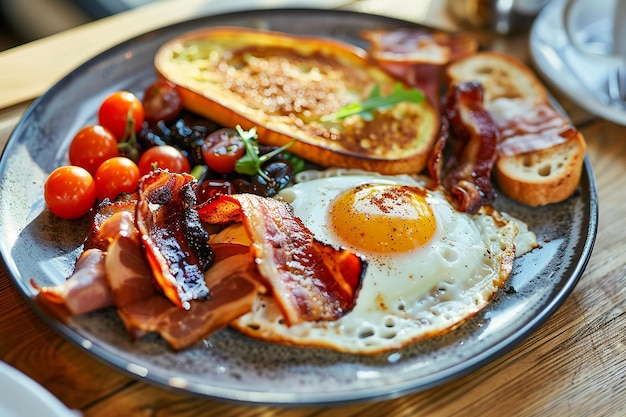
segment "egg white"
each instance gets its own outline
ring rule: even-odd
[[[486,306],[492,296],[509,276],[515,256],[515,238],[518,233],[517,223],[491,209],[486,209],[473,216],[455,211],[440,191],[428,191],[426,199],[433,211],[438,227],[430,241],[423,246],[409,252],[385,254],[361,253],[368,262],[367,271],[354,309],[339,320],[328,322],[310,322],[289,326],[285,325],[280,310],[270,296],[260,295],[252,311],[232,323],[233,328],[258,339],[304,346],[319,346],[350,353],[371,354],[397,349],[415,341],[444,333],[458,326]],[[349,247],[330,231],[326,215],[329,206],[338,194],[362,184],[392,184],[423,187],[423,182],[410,176],[384,176],[368,173],[343,172],[339,176],[334,171],[331,177],[309,179],[283,191],[280,196],[293,206],[295,213],[319,240],[337,246]],[[242,240],[241,226],[225,231],[218,240]],[[358,252],[358,248],[349,248]]]

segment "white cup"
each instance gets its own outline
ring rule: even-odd
[[[564,27],[571,42],[577,50],[593,59],[597,59],[621,66],[626,66],[626,0],[566,0],[564,10]]]

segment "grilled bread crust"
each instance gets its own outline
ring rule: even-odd
[[[439,109],[426,99],[418,103],[405,101],[373,112],[371,121],[357,114],[340,120],[330,117],[343,106],[366,99],[376,85],[380,86],[382,96],[390,94],[399,81],[368,60],[366,52],[355,46],[324,38],[302,37],[273,32],[234,27],[215,27],[185,34],[163,45],[154,57],[157,74],[176,85],[186,108],[226,126],[240,126],[245,129],[256,127],[260,143],[280,146],[296,140],[290,151],[320,165],[364,169],[388,174],[417,173],[424,169],[440,128]]]
[[[562,142],[513,155],[502,155],[498,157],[493,170],[494,177],[502,193],[515,200],[531,206],[540,206],[563,201],[572,195],[578,186],[582,171],[586,149],[585,139],[581,133],[575,130],[565,118],[559,115],[569,132],[567,140]],[[524,100],[538,106],[550,105],[546,89],[529,68],[515,58],[495,52],[481,52],[453,63],[447,70],[447,78],[451,82],[479,81],[485,90],[485,106],[488,110],[494,101],[504,99],[514,101]]]

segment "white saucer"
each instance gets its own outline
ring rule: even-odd
[[[545,7],[537,17],[532,27],[530,37],[530,48],[531,56],[537,68],[546,81],[568,98],[589,112],[603,118],[626,126],[626,104],[615,103],[608,95],[608,86],[609,67],[604,64],[583,55],[571,44],[565,32],[562,18],[564,4],[564,0],[553,0]],[[588,30],[598,30],[597,37],[601,39],[609,24],[590,26]]]
[[[24,374],[3,362],[0,362],[0,416],[5,417],[29,417],[36,416],[59,417],[79,417],[81,413],[69,409],[59,400],[48,391]]]

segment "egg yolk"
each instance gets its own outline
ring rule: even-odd
[[[417,187],[402,186],[382,184],[366,184],[348,191],[337,197],[330,206],[328,213],[328,219],[332,229],[337,236],[348,245],[354,248],[376,253],[404,252],[412,250],[425,244],[431,239],[436,229],[436,222],[432,209],[425,199],[425,191]]]

